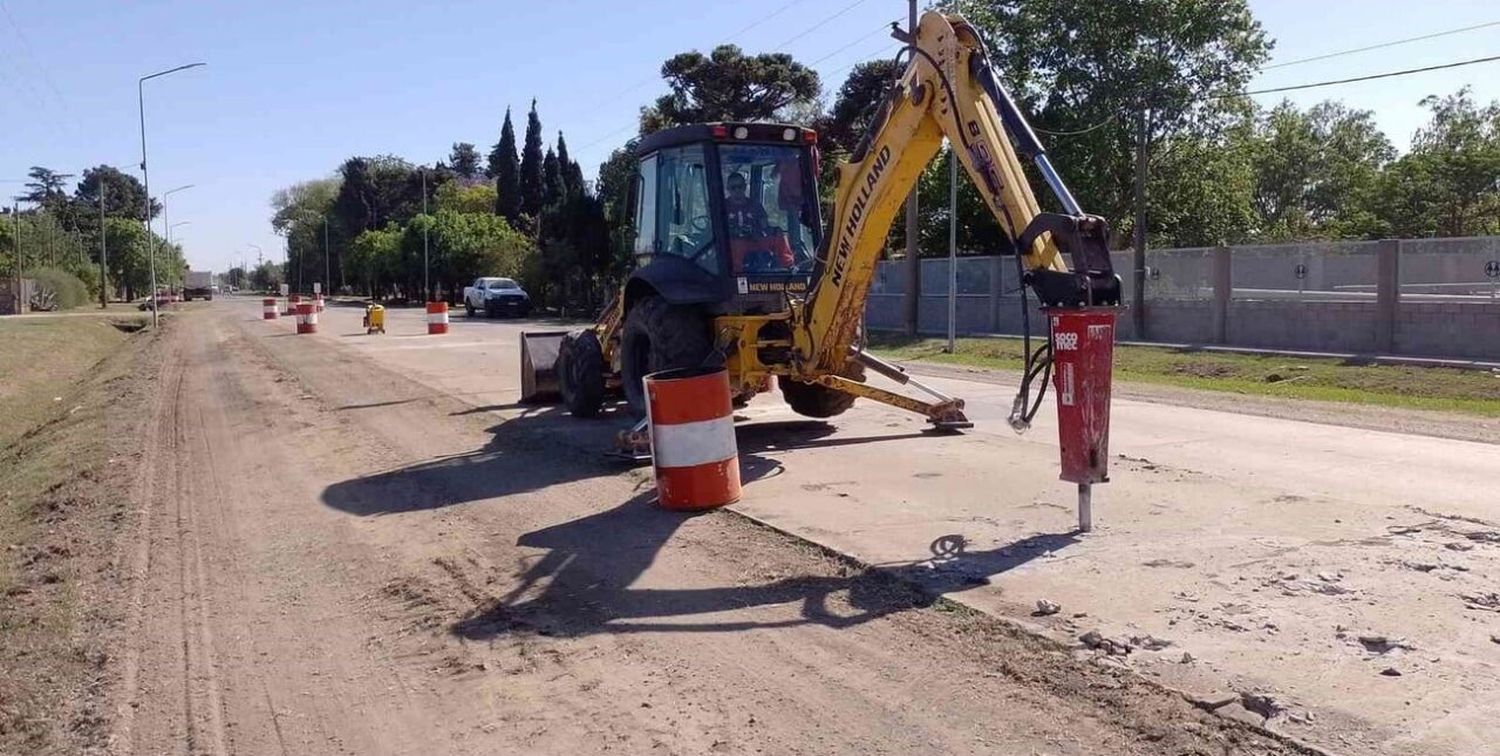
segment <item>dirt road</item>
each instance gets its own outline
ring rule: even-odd
[[[1112,638],[1153,638],[1126,657],[1133,669],[1211,702],[1247,695],[1268,701],[1266,725],[1342,753],[1468,754],[1487,751],[1500,735],[1486,692],[1500,682],[1500,614],[1488,607],[1500,569],[1500,512],[1491,493],[1500,465],[1487,421],[1327,405],[1253,406],[1245,415],[1227,395],[1160,398],[1127,391],[1114,405],[1112,482],[1095,490],[1096,533],[1073,534],[1072,490],[1056,480],[1056,436],[1049,407],[1029,434],[1018,437],[1003,423],[1014,388],[993,377],[949,373],[932,382],[966,399],[977,427],[961,437],[928,438],[917,418],[865,402],[827,426],[797,418],[773,394],[758,398],[740,414],[739,443],[748,487],[735,510],[871,564],[879,564],[969,606],[1009,619],[1072,646],[1091,630]],[[527,323],[454,318],[452,334],[425,337],[420,312],[392,310],[388,336],[364,337],[357,308],[328,310],[316,340],[343,358],[375,363],[421,384],[421,395],[457,399],[492,419],[502,439],[524,433],[586,457],[604,447],[622,417],[574,422],[552,408],[518,409],[517,335]],[[250,330],[279,345],[289,323],[248,324]],[[1060,603],[1066,610],[1050,617],[1030,616],[1039,598]]]
[[[140,527],[126,543],[131,571],[126,639],[118,654],[112,753],[966,753],[1290,753],[1299,749],[1229,719],[1208,714],[1102,657],[1077,654],[813,549],[726,512],[686,518],[655,510],[646,480],[561,442],[560,419],[501,418],[402,377],[353,352],[257,323],[250,308],[214,303],[173,322],[153,420],[156,439],[137,474]]]

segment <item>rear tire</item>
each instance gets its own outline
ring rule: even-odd
[[[825,419],[839,415],[851,408],[856,398],[854,395],[817,384],[802,383],[781,375],[778,379],[778,385],[785,399],[794,412],[807,417]],[[845,378],[862,382],[865,377],[864,366],[852,360],[846,363],[840,374]]]
[[[604,382],[602,348],[594,330],[585,329],[567,334],[560,346],[555,368],[563,401],[572,416],[582,418],[589,418],[597,415],[603,403],[605,387]]]
[[[642,380],[648,374],[670,369],[700,367],[712,352],[713,344],[709,320],[701,310],[694,307],[671,305],[658,296],[649,295],[635,303],[625,317],[621,339],[621,371],[624,394],[632,412],[638,417],[646,414],[645,395]]]

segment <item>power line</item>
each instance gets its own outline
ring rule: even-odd
[[[1223,94],[1212,96],[1209,99],[1217,99],[1291,91],[1388,78],[1438,70],[1448,69],[1500,60],[1500,55],[1485,57],[1450,63],[1356,77],[1275,88]]]
[[[870,1],[868,0],[855,0],[831,15],[812,25],[790,38],[774,47],[773,50],[783,50],[789,45],[813,32],[856,7]]]
[[[1063,131],[1056,131],[1038,128],[1033,126],[1031,130],[1045,135],[1062,137],[1071,136],[1083,135],[1099,129],[1113,122],[1120,117],[1120,114],[1114,114],[1095,124],[1079,130]]]
[[[1262,70],[1270,70],[1357,53],[1386,48],[1455,34],[1500,25],[1500,21],[1492,21],[1479,24],[1438,32],[1390,41],[1367,46],[1292,60],[1263,67]]]
[[[807,64],[808,67],[814,66],[828,59],[833,57],[855,45],[866,40],[879,33],[886,32],[891,24],[887,23],[854,40]],[[893,21],[895,24],[899,21]]]
[[[803,0],[791,0],[768,15],[764,16],[726,37],[726,41],[734,39],[780,14],[793,6],[805,1]]]

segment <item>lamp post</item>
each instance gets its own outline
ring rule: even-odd
[[[167,198],[173,194],[194,187],[193,183],[176,187],[163,193],[161,202],[164,227],[163,243],[170,246],[171,227],[168,216],[168,207]],[[154,300],[156,289],[155,290],[156,281],[154,271],[154,262],[156,245],[151,245],[152,252],[150,256],[152,261],[152,295]],[[148,226],[148,244],[150,235]]]
[[[142,152],[140,165],[143,174],[144,202],[143,220],[147,229],[148,255],[148,264],[150,272],[151,295],[153,302],[152,312],[153,328],[159,324],[158,309],[155,305],[156,289],[155,246],[149,244],[151,232],[151,198],[149,190],[149,175],[147,167],[147,147],[144,111],[144,82],[153,79],[196,67],[206,66],[205,62],[195,62],[145,75],[138,79],[138,98]]]
[[[247,246],[256,250],[257,254],[257,271],[262,264],[263,252],[261,246],[251,243],[247,243]]]

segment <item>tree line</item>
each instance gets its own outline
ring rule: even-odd
[[[186,266],[181,245],[168,243],[143,225],[141,217],[145,209],[145,189],[139,180],[113,166],[99,165],[85,170],[75,183],[75,176],[41,166],[32,166],[22,192],[14,197],[16,204],[0,213],[0,277],[33,276],[44,270],[60,271],[80,280],[94,299],[99,295],[101,239],[105,247],[111,296],[131,299],[147,294],[150,286],[149,252],[155,247],[157,283],[161,286],[179,286]],[[153,198],[149,215],[154,219],[161,211],[161,203]]]
[[[521,279],[539,305],[594,307],[609,285],[600,259],[607,249],[603,208],[559,131],[551,144],[544,144],[542,123],[533,99],[519,150],[511,112],[507,109],[496,142],[484,157],[470,141],[453,143],[447,160],[420,166],[394,155],[358,156],[347,158],[330,177],[300,183],[278,191],[271,199],[273,229],[288,240],[288,279],[295,290],[309,291],[314,280],[381,299],[456,298],[461,287],[477,276],[507,276]]]
[[[1130,245],[1140,209],[1151,248],[1307,240],[1500,234],[1500,102],[1478,102],[1467,88],[1424,99],[1430,117],[1403,155],[1377,127],[1373,113],[1330,100],[1303,109],[1288,101],[1264,108],[1242,93],[1269,58],[1273,44],[1244,1],[1150,0],[1090,5],[1086,13],[1067,0],[955,0],[949,4],[979,30],[997,72],[1042,138],[1083,208],[1111,219],[1117,249]],[[534,101],[519,151],[508,110],[497,142],[483,160],[473,144],[457,143],[446,162],[423,168],[390,156],[349,159],[332,178],[289,187],[274,198],[273,226],[289,236],[296,273],[309,281],[321,276],[323,233],[336,280],[377,293],[411,293],[420,288],[421,233],[427,229],[435,288],[453,289],[476,275],[514,275],[547,303],[598,302],[630,266],[632,234],[628,192],[637,171],[634,149],[640,136],[678,124],[709,121],[782,121],[812,126],[820,133],[822,197],[830,200],[835,166],[860,140],[904,63],[883,59],[855,65],[826,104],[818,73],[786,53],[751,54],[729,44],[672,55],[660,69],[666,92],[641,105],[636,131],[600,165],[594,186],[587,186],[561,135],[545,151]],[[920,179],[919,249],[924,256],[946,256],[949,215],[945,154],[929,166]],[[959,247],[965,253],[1008,253],[1012,247],[969,182],[961,180],[957,204]],[[419,177],[426,174],[437,211],[421,219]],[[1137,159],[1146,161],[1143,206],[1135,188]],[[887,248],[903,249],[903,224],[897,223]],[[480,216],[493,193],[492,220]]]

